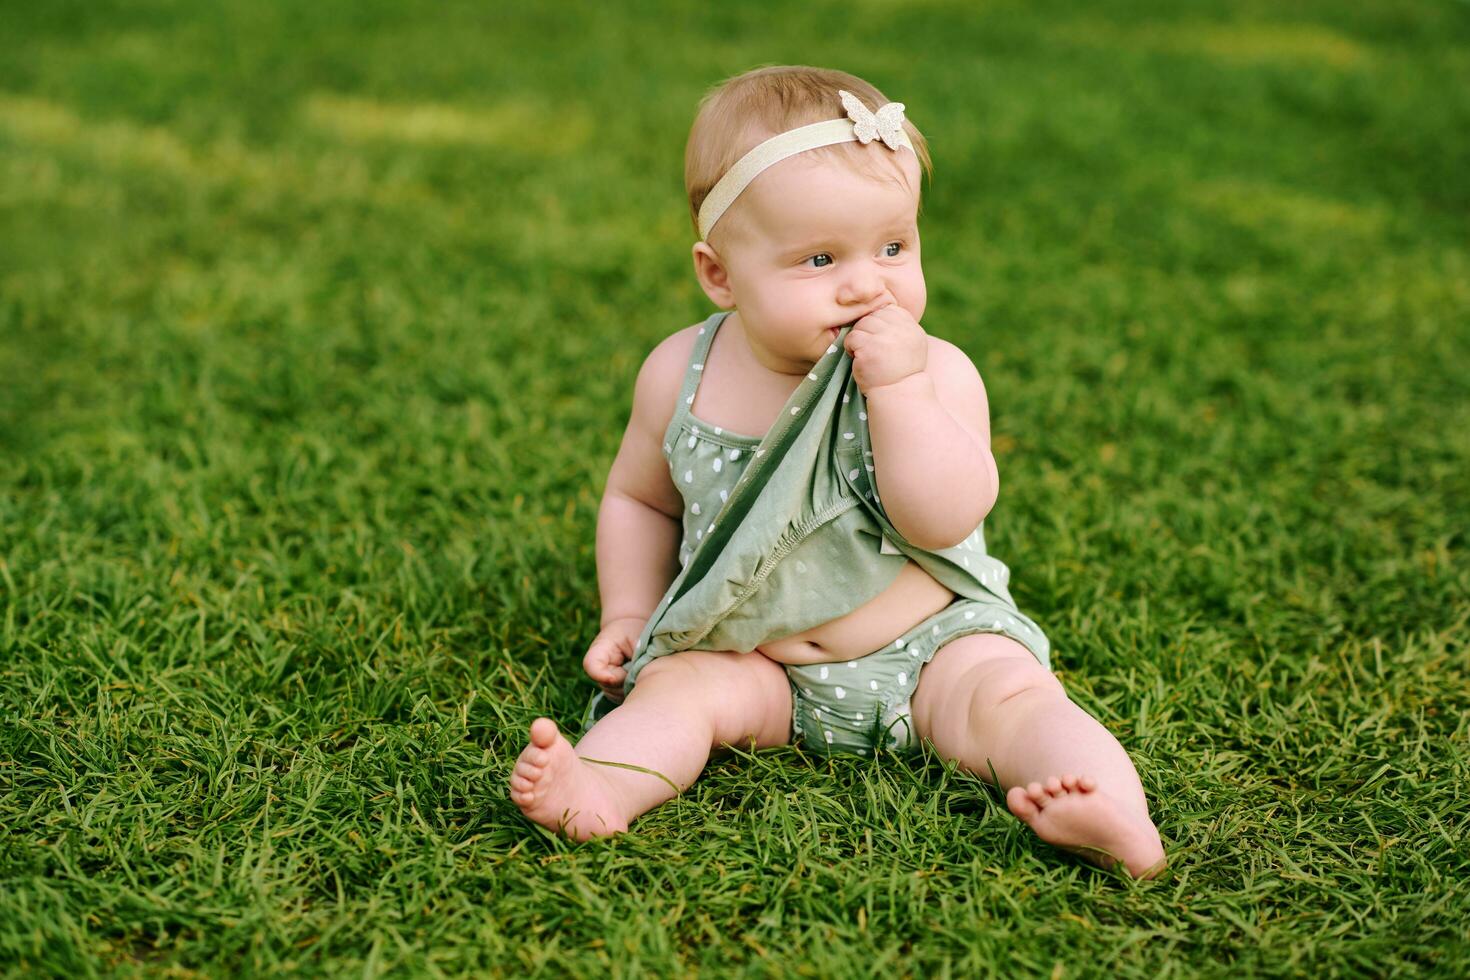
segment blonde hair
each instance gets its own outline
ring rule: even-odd
[[[685,181],[692,223],[697,237],[699,207],[721,177],[750,149],[772,136],[809,123],[844,117],[837,90],[850,91],[873,111],[890,101],[873,84],[843,71],[806,66],[764,66],[727,79],[710,90],[701,101],[686,144]],[[830,155],[868,176],[881,177],[869,147],[851,141],[805,152]],[[926,177],[933,173],[926,140],[912,122],[905,120],[903,125]],[[728,213],[716,228],[724,229],[729,219]]]

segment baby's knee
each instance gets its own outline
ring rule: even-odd
[[[758,748],[785,743],[790,739],[791,693],[783,666],[757,653],[687,651],[655,659],[640,672],[631,697],[655,697],[664,702],[708,719],[713,729],[713,745],[742,744],[753,738]]]
[[[967,713],[972,720],[990,718],[995,712],[1024,699],[1055,697],[1066,698],[1064,690],[1055,675],[1030,656],[1015,656],[988,663],[972,669],[961,688],[968,691]]]

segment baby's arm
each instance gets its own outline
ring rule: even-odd
[[[692,341],[687,330],[666,339],[646,358],[636,381],[632,413],[619,450],[610,471],[599,511],[596,539],[596,559],[602,608],[601,629],[584,658],[584,670],[611,695],[620,698],[626,671],[620,665],[631,658],[639,633],[678,571],[677,553],[681,530],[682,501],[671,479],[661,449],[663,435],[670,420]]]
[[[998,495],[998,473],[990,447],[988,404],[981,377],[966,355],[950,343],[929,337],[928,367],[896,383],[872,389],[866,395],[878,490],[885,511],[901,535],[916,545],[932,549],[953,546],[968,536],[990,511]]]

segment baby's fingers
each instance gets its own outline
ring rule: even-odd
[[[588,674],[600,687],[603,691],[615,700],[621,701],[623,694],[623,683],[627,675],[626,669],[619,665],[624,659],[620,651],[614,650],[617,662],[610,662],[603,660],[588,663]]]
[[[611,651],[606,644],[595,642],[584,656],[583,665],[584,671],[595,680],[602,680],[611,665]]]
[[[628,658],[615,642],[608,640],[598,640],[593,643],[584,658],[583,664],[585,672],[598,682],[620,680],[625,671],[619,666]]]

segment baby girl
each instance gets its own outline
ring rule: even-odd
[[[999,493],[985,387],[965,353],[921,327],[927,301],[917,220],[928,151],[923,135],[874,86],[845,72],[775,66],[748,72],[719,85],[702,103],[686,147],[685,178],[695,230],[694,271],[718,313],[667,338],[648,355],[637,378],[630,421],[610,471],[599,514],[596,547],[603,623],[583,662],[598,685],[583,737],[573,746],[548,718],[537,719],[510,778],[510,797],[533,822],[577,839],[609,835],[692,784],[713,752],[731,744],[761,748],[799,742],[818,752],[914,751],[926,740],[940,756],[1006,788],[1007,807],[1044,841],[1135,877],[1156,874],[1165,860],[1139,777],[1118,740],[1070,700],[1049,668],[1049,643],[1008,594],[1006,566],[986,553],[981,525]]]

